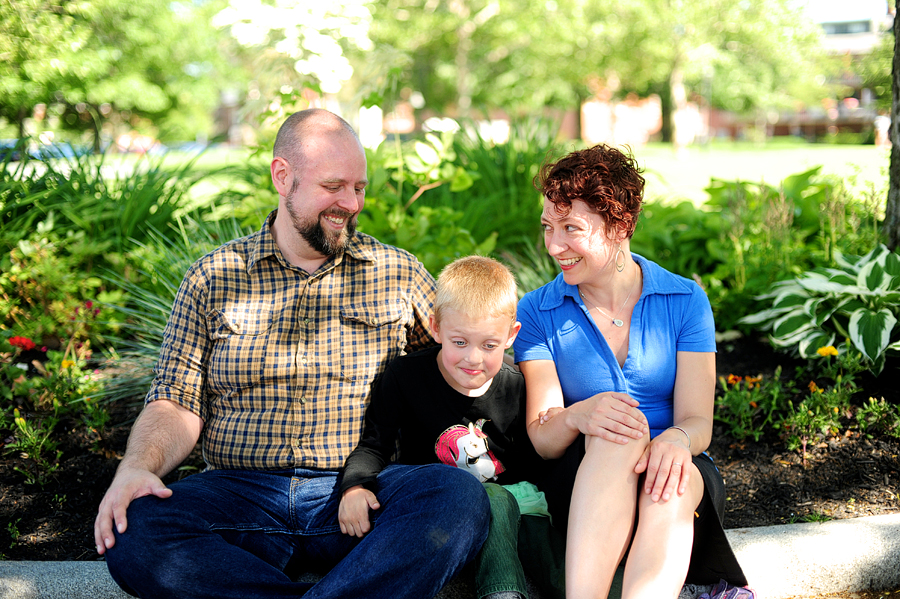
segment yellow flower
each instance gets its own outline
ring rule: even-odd
[[[68,360],[63,360],[61,363],[61,369],[65,369],[70,367],[74,365],[75,363],[74,361]]]
[[[823,357],[832,356],[837,356],[839,351],[833,346],[825,346],[818,348],[816,353]]]

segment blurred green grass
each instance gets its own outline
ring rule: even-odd
[[[726,181],[737,180],[766,183],[775,187],[787,176],[805,171],[816,166],[822,166],[822,174],[841,176],[851,188],[886,190],[888,181],[889,150],[871,145],[842,145],[808,144],[798,140],[776,140],[763,146],[747,143],[717,143],[706,147],[698,146],[688,147],[677,155],[670,144],[650,144],[634,151],[639,164],[646,169],[646,199],[669,201],[688,199],[698,206],[708,199],[704,190],[712,177]]]

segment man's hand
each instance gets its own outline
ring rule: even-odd
[[[344,491],[339,507],[339,522],[342,533],[361,538],[371,529],[369,514],[370,510],[379,510],[380,505],[374,493],[360,485],[356,485]]]
[[[160,478],[148,471],[144,470],[125,468],[120,468],[105,495],[100,505],[94,528],[94,534],[97,552],[101,555],[115,544],[115,539],[112,529],[114,523],[119,534],[124,533],[127,527],[126,509],[134,499],[151,494],[164,499],[172,496],[172,491],[164,485]]]

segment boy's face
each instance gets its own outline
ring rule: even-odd
[[[430,318],[430,323],[433,337],[442,347],[438,357],[438,364],[446,382],[459,392],[468,396],[480,396],[487,390],[493,377],[498,373],[503,362],[504,351],[511,346],[521,325],[517,322],[510,326],[509,317],[470,318],[453,310],[446,310],[439,324],[433,314]]]

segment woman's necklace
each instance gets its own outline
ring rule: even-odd
[[[617,327],[622,327],[624,323],[618,316],[627,304],[633,291],[636,280],[636,272],[635,272],[630,290],[624,302],[616,314],[612,317],[598,306],[593,303],[593,307],[595,308],[608,318],[610,318],[612,323]],[[586,302],[588,301],[584,293],[579,288],[579,293]]]

